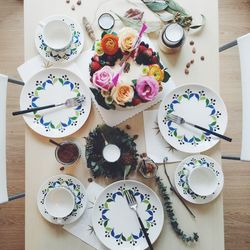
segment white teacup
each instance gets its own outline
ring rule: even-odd
[[[213,170],[207,167],[202,166],[198,166],[190,171],[188,178],[188,184],[191,190],[198,195],[202,196],[206,196],[210,195],[214,192],[216,191],[218,185],[217,183],[217,179],[216,175]]]
[[[45,208],[49,215],[58,218],[58,223],[62,225],[62,219],[67,216],[73,211],[75,204],[75,198],[73,194],[70,190],[65,187],[57,187],[55,188],[50,190],[47,195],[46,194],[44,205],[45,203]]]
[[[102,153],[104,158],[107,162],[113,163],[119,160],[119,159],[121,155],[121,151],[119,147],[117,145],[113,144],[107,144],[103,149]]]
[[[68,48],[70,45],[72,41],[72,37],[73,37],[70,27],[68,24],[61,20],[51,20],[52,21],[50,21],[46,23],[39,22],[40,26],[43,28],[42,33],[44,41],[45,44],[50,48],[56,51],[62,51]]]

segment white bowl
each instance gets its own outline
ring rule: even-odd
[[[64,187],[57,187],[55,188],[50,190],[46,196],[45,199],[45,208],[50,215],[57,218],[63,218],[67,216],[73,211],[75,204],[75,198],[72,192],[68,189]]]
[[[191,190],[198,195],[202,196],[206,196],[210,195],[215,192],[218,185],[217,180],[217,178],[213,170],[207,167],[203,166],[198,166],[191,171],[188,177],[188,184]]]

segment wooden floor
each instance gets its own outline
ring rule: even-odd
[[[246,163],[234,161],[223,161],[223,168],[225,176],[224,198],[225,226],[225,250],[250,250],[250,163]],[[16,70],[17,66],[23,62],[23,8],[22,1],[14,0],[0,0],[0,72],[18,78]],[[241,138],[241,91],[238,52],[237,48],[234,48],[229,51],[224,52],[220,55],[221,77],[221,93],[227,105],[229,113],[229,123],[227,134],[234,138],[232,143],[222,143],[222,150],[224,154],[234,153],[234,155],[239,155]],[[11,117],[10,112],[18,108],[19,96],[21,88],[10,84],[8,89],[7,144],[8,188],[10,193],[15,193],[24,190],[24,125],[21,117]],[[250,0],[219,0],[220,20],[220,44],[230,41],[250,31]],[[24,199],[0,206],[0,250],[24,250]]]

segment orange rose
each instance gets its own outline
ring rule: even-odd
[[[114,101],[119,105],[124,106],[126,102],[127,103],[132,101],[134,95],[134,91],[133,87],[129,84],[123,83],[119,83],[115,88],[114,86],[111,92],[111,96],[112,96]]]
[[[103,50],[105,54],[109,55],[113,55],[117,52],[119,47],[118,46],[118,37],[112,34],[105,34],[102,39],[101,41],[101,45]]]

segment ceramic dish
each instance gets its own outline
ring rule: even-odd
[[[57,16],[50,16],[41,21],[41,23],[45,24],[52,20],[61,20],[68,24],[70,27],[72,34],[73,38],[71,44],[68,48],[64,50],[59,52],[52,49],[47,46],[44,41],[43,36],[43,28],[39,23],[37,26],[35,36],[35,45],[38,51],[42,57],[48,61],[53,62],[51,63],[58,62],[63,63],[71,61],[77,57],[81,53],[83,46],[84,42],[84,38],[83,31],[81,27],[75,20],[71,18],[66,16],[59,15]]]
[[[167,114],[174,114],[183,118],[188,122],[201,126],[218,133],[224,134],[227,126],[228,117],[226,108],[224,103],[220,96],[219,96],[212,90],[204,86],[196,84],[189,84],[178,87],[172,91],[166,96],[163,99],[158,112],[158,122],[161,134],[169,144],[178,150],[188,153],[199,153],[208,150],[219,142],[218,138],[208,133],[202,131],[186,124],[179,125],[167,119]]]
[[[75,198],[75,206],[71,214],[63,218],[61,223],[59,224],[68,224],[73,222],[77,220],[83,213],[86,207],[87,202],[86,191],[82,183],[77,179],[76,178],[69,175],[57,175],[50,178],[44,183],[42,185],[39,190],[37,197],[37,205],[40,212],[43,217],[48,221],[54,224],[58,224],[58,221],[56,217],[53,217],[49,215],[45,208],[45,203],[44,205],[45,198],[48,192],[53,189],[59,187],[64,187],[68,189],[74,194]]]
[[[98,238],[104,245],[110,249],[114,249],[118,250],[123,249],[146,249],[148,246],[141,229],[136,215],[134,211],[130,209],[126,200],[124,193],[125,190],[132,190],[133,193],[138,203],[138,213],[148,231],[149,237],[152,243],[157,239],[162,229],[164,221],[164,214],[161,202],[156,194],[148,186],[136,181],[129,180],[125,181],[119,181],[110,185],[101,193],[96,202],[94,208],[92,218],[94,230]]]
[[[176,188],[182,197],[188,201],[192,203],[199,204],[203,204],[211,202],[213,200],[218,197],[222,190],[224,182],[224,176],[220,165],[213,159],[207,156],[203,155],[196,155],[188,157],[181,162],[178,166],[175,173],[175,184]],[[188,181],[188,177],[191,170],[198,167],[201,166],[210,168],[215,174],[217,178],[217,187],[215,191],[211,195],[207,196],[200,196],[193,192],[189,186]]]
[[[68,108],[64,106],[38,111],[35,113],[28,113],[22,116],[29,127],[39,134],[47,137],[58,138],[67,136],[75,132],[82,127],[89,115],[91,107],[91,100],[88,89],[80,78],[72,72],[62,69],[52,68],[54,69],[47,69],[39,72],[31,78],[23,88],[20,97],[20,109],[24,110],[28,108],[33,108],[45,105],[62,103],[66,101],[66,99],[82,95],[86,98],[80,106]]]

